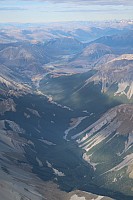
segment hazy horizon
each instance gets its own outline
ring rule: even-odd
[[[21,0],[0,0],[0,23],[39,23],[54,22],[77,21],[93,21],[116,20],[120,20],[122,19],[129,20],[133,19],[133,2],[130,1],[132,0],[125,1],[127,0],[118,0],[114,2],[110,0],[97,0],[91,1],[93,0],[81,0],[83,1],[75,0],[70,1],[50,0],[47,1],[43,0],[32,0],[34,1],[28,0],[29,1]]]

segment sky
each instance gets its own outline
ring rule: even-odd
[[[0,23],[14,22],[21,23],[42,23],[49,22],[70,21],[97,21],[110,20],[133,19],[133,0],[77,0],[31,0],[0,0]]]

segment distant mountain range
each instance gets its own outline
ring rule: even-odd
[[[52,39],[64,37],[72,37],[80,41],[81,42],[89,42],[99,38],[103,36],[108,36],[117,34],[121,34],[125,33],[133,28],[133,24],[132,20],[119,20],[121,21],[90,22],[67,22],[39,24],[18,24],[12,23],[4,24],[0,24],[1,29],[0,34],[0,42],[2,43],[19,42],[26,41],[34,43],[39,42],[45,42]]]

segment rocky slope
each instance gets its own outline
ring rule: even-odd
[[[90,44],[90,45],[84,48],[82,52],[74,57],[70,63],[72,65],[82,66],[84,67],[86,66],[88,68],[92,66],[92,67],[95,66],[95,65],[99,60],[100,59],[104,56],[109,54],[113,54],[113,53],[112,49],[108,46],[98,43],[93,43],[95,44]]]
[[[18,73],[27,77],[30,77],[34,75],[35,74],[44,72],[43,67],[42,69],[43,64],[47,63],[53,60],[52,59],[52,58],[48,56],[47,55],[46,51],[44,49],[43,45],[35,44],[37,45],[27,44],[24,43],[22,44],[17,43],[19,44],[17,46],[13,46],[9,44],[8,47],[5,48],[0,51],[0,62],[7,67],[15,72],[19,72]]]
[[[105,93],[109,93],[109,95],[118,96],[122,96],[128,98],[126,99],[131,99],[133,94],[133,54],[122,54],[122,55],[110,60],[105,63],[99,64],[98,67],[98,71],[88,82],[94,81],[96,83],[101,83],[101,91]]]
[[[65,56],[66,55],[72,55],[80,52],[84,47],[83,43],[80,42],[72,37],[61,37],[63,38],[54,39],[48,42],[45,47],[46,51],[49,55],[53,55],[54,57],[58,56],[59,57],[63,55]]]
[[[114,189],[121,191],[123,193],[127,193],[132,195],[132,188],[133,178],[132,174],[133,158],[133,153],[132,155],[133,147],[133,108],[132,104],[130,105],[124,105],[126,104],[116,107],[115,107],[106,113],[97,121],[85,129],[73,136],[72,135],[72,139],[76,140],[80,148],[81,148],[85,151],[83,157],[87,162],[91,164],[94,170],[94,175],[93,179],[96,183],[102,187]],[[125,181],[126,183],[126,188],[125,185]]]
[[[133,31],[131,30],[123,34],[118,34],[110,36],[105,36],[100,38],[96,40],[96,42],[104,44],[109,46],[117,48],[115,47],[125,47],[123,48],[130,47],[131,49],[133,42],[133,34],[132,36]]]

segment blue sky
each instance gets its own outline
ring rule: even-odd
[[[77,0],[47,0],[49,1],[41,0],[6,0],[0,0],[0,22],[14,22],[25,23],[29,22],[34,23],[41,22],[39,23],[46,22],[71,21],[96,21],[100,20],[127,19],[133,19],[133,0],[81,0],[83,1]]]

